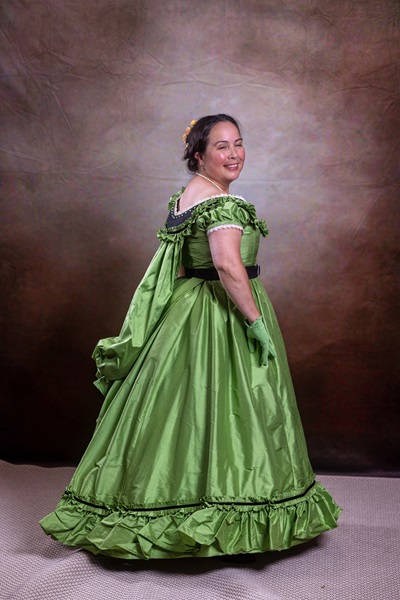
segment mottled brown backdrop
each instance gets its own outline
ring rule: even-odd
[[[400,453],[399,392],[399,184],[400,80],[399,61],[400,3],[396,0],[218,0],[211,2],[188,0],[2,0],[1,5],[1,281],[1,457],[14,461],[73,462],[79,458],[90,437],[102,398],[92,385],[94,370],[90,355],[98,338],[117,334],[131,297],[157,245],[156,231],[165,218],[167,198],[189,179],[182,162],[182,133],[192,118],[220,111],[231,113],[242,122],[248,162],[233,191],[254,202],[271,229],[261,251],[262,279],[274,303],[285,338],[312,461],[317,469],[344,471],[397,471]]]

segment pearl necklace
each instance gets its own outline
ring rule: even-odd
[[[223,193],[226,193],[220,186],[216,184],[213,180],[198,172],[195,173],[195,174],[200,177],[206,180],[212,184]]]

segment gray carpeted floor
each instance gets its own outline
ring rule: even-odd
[[[344,510],[338,529],[320,536],[317,540],[285,552],[259,555],[255,564],[250,566],[233,566],[215,559],[193,559],[154,561],[120,561],[106,557],[95,557],[81,550],[66,548],[44,535],[37,522],[44,515],[53,509],[73,471],[69,468],[45,468],[29,465],[16,465],[0,462],[0,505],[3,530],[0,540],[0,599],[8,600],[274,600],[400,600],[400,479],[388,478],[337,476],[320,476],[320,480],[329,490]]]

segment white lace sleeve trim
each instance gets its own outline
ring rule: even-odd
[[[243,227],[239,225],[235,224],[222,224],[224,225],[219,225],[211,228],[208,230],[207,231],[207,235],[215,231],[223,229],[237,229],[243,231]]]

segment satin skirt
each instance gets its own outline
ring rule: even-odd
[[[263,367],[259,350],[249,353],[243,317],[229,298],[220,282],[183,278],[178,280],[166,310],[127,376],[112,383],[100,412],[93,437],[65,493],[55,511],[40,521],[44,531],[65,544],[126,559],[208,556],[286,549],[336,527],[340,509],[325,489],[316,480],[310,464],[280,330],[271,304],[258,277],[249,282],[272,339],[276,356]]]

